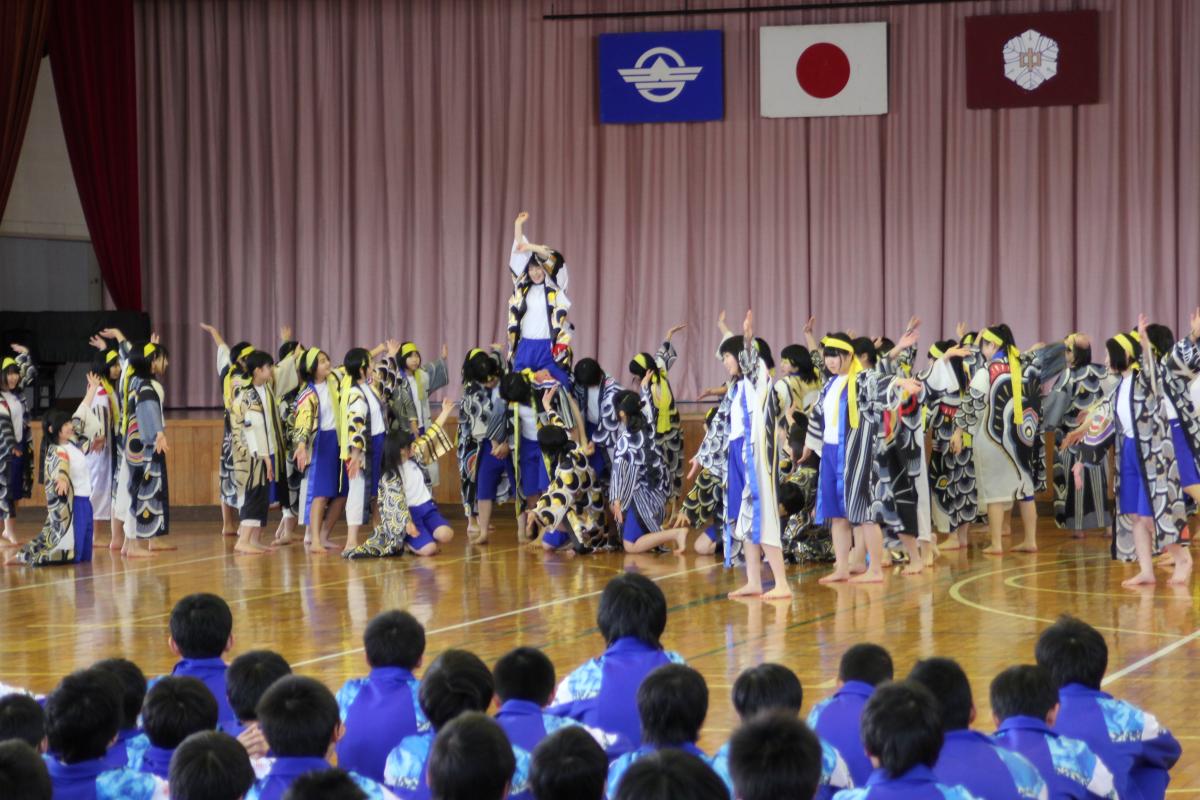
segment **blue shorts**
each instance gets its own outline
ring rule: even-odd
[[[24,488],[24,480],[25,466],[30,455],[26,453],[21,456],[11,456],[9,462],[8,487],[8,498],[10,502],[19,500],[27,497]]]
[[[378,496],[378,489],[381,477],[382,458],[386,434],[380,433],[372,436],[370,444],[370,467],[368,493],[368,498],[373,499]]]
[[[305,474],[307,488],[302,518],[302,524],[309,524],[311,504],[315,498],[333,498],[347,495],[347,482],[342,481],[342,464],[336,430],[318,431],[314,439],[310,461]]]
[[[519,454],[521,493],[527,498],[544,493],[549,487],[550,481],[540,447],[536,440],[531,440],[521,437]]]
[[[544,543],[554,549],[558,549],[571,542],[571,536],[567,533],[558,529],[545,533],[542,538]]]
[[[743,447],[743,438],[728,442],[726,487],[725,518],[730,524],[735,524],[740,514],[743,492],[745,484],[745,468],[741,458],[741,451]]]
[[[1152,517],[1154,514],[1146,488],[1141,466],[1136,442],[1133,437],[1126,437],[1122,447],[1119,467],[1120,471],[1120,494],[1118,498],[1118,513]]]
[[[715,525],[709,525],[702,533],[711,541],[715,543],[720,542],[722,537],[718,529]]]
[[[80,563],[93,561],[93,546],[94,526],[92,505],[89,498],[76,496],[73,503],[73,530],[75,539],[74,548],[75,562]]]
[[[623,509],[622,539],[626,542],[635,542],[643,535],[647,532],[643,523],[639,518],[635,508]]]
[[[548,339],[534,339],[522,338],[518,340],[513,362],[513,371],[518,372],[529,369],[535,372],[547,369],[568,393],[572,387],[571,376],[554,359],[552,353],[552,342]]]
[[[515,487],[515,477],[511,455],[501,460],[492,454],[492,442],[488,439],[483,439],[480,444],[477,471],[477,501],[494,501],[502,477],[507,474],[510,487]]]
[[[440,527],[449,525],[434,500],[409,508],[412,520],[419,534],[414,537],[406,534],[405,539],[408,546],[414,550],[420,550],[431,544],[437,543],[433,533]]]
[[[827,442],[823,444],[818,479],[818,499],[816,520],[819,525],[831,519],[847,519],[848,515],[845,504],[844,487],[844,476],[839,474],[838,444]]]
[[[1179,420],[1170,420],[1170,425],[1176,460],[1178,465],[1181,486],[1185,487],[1200,484],[1200,471],[1197,467],[1197,456],[1192,451],[1186,435]]]

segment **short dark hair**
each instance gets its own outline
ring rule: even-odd
[[[533,751],[530,774],[530,786],[535,800],[603,800],[608,768],[608,759],[602,747],[582,726],[566,726],[542,740]]]
[[[610,645],[621,638],[631,637],[651,646],[660,646],[660,637],[665,629],[667,618],[667,607],[665,595],[656,583],[642,575],[635,573],[623,573],[609,581],[602,593],[597,614],[597,624],[606,642]]]
[[[880,766],[893,778],[901,776],[917,765],[934,766],[940,753],[944,738],[939,705],[936,699],[924,685],[911,680],[883,684],[878,687],[864,707],[860,727],[863,743],[867,754],[879,760]]]
[[[729,792],[724,782],[709,765],[690,753],[672,748],[666,748],[651,753],[635,762],[622,776],[614,800],[728,800]]]
[[[247,376],[251,376],[255,370],[263,367],[272,365],[274,361],[270,354],[264,351],[256,350],[246,356],[244,360],[244,365]]]
[[[544,454],[551,457],[556,457],[568,448],[571,443],[571,439],[566,429],[558,425],[551,424],[541,427],[537,433],[537,440],[539,447]]]
[[[271,750],[279,757],[325,757],[340,721],[338,704],[329,689],[317,680],[305,676],[290,675],[276,681],[264,694],[256,709],[259,724]]]
[[[893,679],[894,671],[892,659],[888,651],[881,646],[873,643],[860,643],[852,646],[844,652],[840,662],[838,678],[843,682],[856,681],[875,686]]]
[[[970,683],[962,667],[952,659],[937,657],[916,661],[908,676],[909,680],[918,682],[926,687],[937,699],[941,712],[942,723],[945,731],[961,730],[969,727],[971,719],[971,712],[974,706]]]
[[[46,735],[46,726],[45,713],[41,705],[29,695],[14,692],[0,698],[0,741],[17,740],[23,741],[36,749],[40,747]]]
[[[782,711],[767,711],[744,723],[731,737],[729,745],[729,768],[735,789],[734,796],[742,800],[774,800],[778,798],[813,798],[822,774],[823,755],[819,738],[795,714]]]
[[[215,730],[192,734],[176,748],[169,765],[168,780],[171,800],[239,800],[254,784],[256,777],[248,753],[240,743],[230,735]]]
[[[512,747],[504,731],[497,722],[481,712],[467,712],[448,722],[437,734],[430,753],[428,765],[428,782],[433,800],[502,800],[515,772],[516,762]]]
[[[367,800],[367,795],[354,780],[349,773],[341,769],[332,768],[311,771],[302,775],[291,784],[281,800]]]
[[[526,404],[531,402],[533,398],[533,389],[528,379],[520,373],[512,372],[503,376],[500,381],[500,394],[505,401]]]
[[[994,678],[990,687],[990,701],[994,715],[1000,722],[1015,716],[1028,716],[1044,721],[1059,700],[1058,693],[1048,670],[1038,665],[1016,665],[1005,669]]]
[[[801,683],[793,671],[785,666],[775,663],[764,663],[746,669],[735,680],[732,690],[732,703],[740,718],[745,721],[765,710],[779,710],[798,715],[803,702],[803,692]]]
[[[1095,690],[1099,689],[1107,668],[1108,650],[1103,635],[1093,627],[1080,619],[1064,614],[1051,626],[1042,632],[1035,647],[1035,655],[1037,664],[1048,670],[1056,688],[1060,689],[1067,684],[1078,683]]]
[[[91,667],[107,671],[114,675],[122,685],[122,719],[121,728],[126,730],[136,728],[138,719],[147,691],[147,680],[143,672],[134,662],[121,658],[110,658],[95,662]]]
[[[599,387],[605,376],[604,370],[595,358],[582,358],[574,365],[573,376],[576,384],[589,388]]]
[[[119,730],[121,719],[121,685],[111,673],[96,669],[86,669],[74,672],[65,677],[47,699],[45,708],[47,736],[50,750],[56,752],[63,763],[72,764],[102,757]]]
[[[301,345],[297,340],[289,340],[282,343],[279,347],[277,353],[277,360],[281,362],[285,360],[289,356]]]
[[[626,390],[620,390],[615,399],[615,405],[617,410],[624,413],[626,418],[625,424],[627,429],[632,432],[642,431],[649,426],[643,411],[641,394]]]
[[[555,668],[550,659],[539,649],[530,647],[518,647],[501,657],[494,665],[493,673],[497,695],[502,702],[510,700],[522,700],[544,705],[548,704],[553,697],[556,681]]]
[[[789,517],[803,510],[805,503],[805,494],[803,489],[795,483],[790,481],[785,481],[777,488],[777,500]]]
[[[371,356],[369,350],[359,347],[349,349],[343,358],[343,366],[347,375],[352,382],[357,382],[364,379],[370,374],[371,366]]]
[[[649,673],[638,688],[636,698],[643,739],[648,744],[662,746],[674,746],[697,741],[708,709],[708,688],[703,676],[696,670],[685,665],[672,663],[658,667]]]
[[[814,365],[810,351],[804,346],[797,344],[789,344],[782,349],[780,355],[782,359],[790,362],[795,370],[797,375],[805,380],[812,381],[818,377],[818,373]]]
[[[0,741],[0,795],[7,800],[51,800],[54,792],[46,763],[37,750],[21,740]]]
[[[494,679],[486,664],[473,653],[464,650],[452,649],[445,651],[436,658],[425,672],[420,683],[418,698],[421,708],[435,731],[439,730],[447,723],[461,714],[472,711],[485,712],[490,704],[494,695]]]
[[[1152,352],[1156,359],[1160,359],[1171,351],[1175,343],[1175,338],[1171,328],[1160,323],[1152,323],[1147,325],[1146,332]]]
[[[194,677],[178,676],[166,676],[157,681],[147,694],[142,716],[144,730],[151,744],[162,749],[173,749],[193,733],[216,729],[219,713],[216,699],[206,685]]]
[[[171,613],[169,625],[171,637],[185,659],[218,658],[224,653],[232,632],[233,620],[231,610],[224,599],[212,593],[195,593],[184,597],[176,603]]]
[[[368,622],[363,637],[366,658],[370,667],[398,667],[411,670],[418,666],[425,652],[426,640],[424,627],[410,612],[401,610],[390,610],[379,613]]]
[[[232,710],[240,722],[255,721],[256,707],[263,695],[275,682],[291,673],[290,664],[279,654],[270,650],[252,650],[238,656],[229,665],[225,678],[227,699]]]

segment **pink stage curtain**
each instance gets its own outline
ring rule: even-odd
[[[197,325],[211,320],[230,338],[269,343],[284,322],[338,358],[349,346],[394,337],[416,339],[429,356],[446,340],[456,361],[467,348],[502,338],[512,218],[523,208],[533,213],[528,235],[562,249],[570,266],[577,357],[594,354],[623,381],[631,354],[655,347],[668,325],[689,321],[675,383],[684,398],[722,378],[714,359],[716,313],[726,307],[735,329],[748,305],[774,349],[800,339],[803,320],[815,313],[819,327],[896,335],[913,312],[925,319],[926,341],[967,323],[1010,322],[1023,346],[1079,329],[1103,337],[1142,311],[1180,327],[1200,295],[1200,8],[1194,0],[1042,0],[571,22],[542,22],[543,9],[613,8],[613,3],[439,0],[384,2],[141,0],[135,6],[144,259],[148,305],[175,356],[168,392],[173,405],[215,406],[219,397],[210,344]],[[968,111],[962,70],[965,15],[1079,7],[1102,10],[1102,102],[1089,107]],[[884,117],[772,121],[758,117],[757,33],[761,25],[888,20],[891,112]],[[595,36],[604,31],[723,28],[727,116],[719,123],[601,127],[597,118]],[[624,7],[679,8],[680,1],[649,0]]]

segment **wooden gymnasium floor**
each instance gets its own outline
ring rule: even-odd
[[[466,548],[460,538],[435,560],[408,558],[348,563],[335,556],[311,556],[295,545],[266,557],[234,557],[229,539],[221,539],[215,509],[191,517],[213,521],[176,522],[169,541],[180,548],[151,561],[126,561],[99,550],[92,565],[35,570],[10,566],[0,571],[0,681],[48,692],[62,674],[108,655],[132,658],[151,676],[171,669],[166,624],[173,603],[188,592],[211,591],[226,597],[235,612],[235,652],[262,646],[280,651],[298,672],[318,677],[335,689],[344,679],[365,672],[360,636],[369,618],[383,608],[409,608],[428,628],[428,658],[449,647],[470,648],[490,663],[511,647],[528,644],[544,649],[562,674],[603,648],[593,623],[599,595],[607,580],[621,570],[638,570],[661,584],[671,609],[665,642],[705,675],[712,693],[702,746],[716,749],[736,723],[728,692],[739,670],[765,660],[779,661],[797,671],[805,687],[805,710],[833,689],[840,652],[857,641],[872,640],[888,647],[903,675],[916,658],[938,654],[957,658],[969,674],[980,711],[979,727],[990,730],[987,691],[992,676],[1011,663],[1031,662],[1037,632],[1063,611],[1077,614],[1103,630],[1110,644],[1109,690],[1153,710],[1184,743],[1184,755],[1172,782],[1172,796],[1200,796],[1200,720],[1191,715],[1192,681],[1200,677],[1200,615],[1192,588],[1122,589],[1118,584],[1129,568],[1109,562],[1105,539],[1070,540],[1043,521],[1041,553],[990,558],[977,552],[947,554],[924,576],[906,578],[891,573],[883,585],[824,587],[815,582],[825,567],[794,568],[790,578],[796,594],[791,604],[725,600],[739,578],[710,557],[608,554],[573,558],[518,546],[509,520],[484,548]],[[37,512],[28,510],[20,530],[24,539],[32,535]]]

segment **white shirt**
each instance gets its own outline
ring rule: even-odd
[[[525,405],[518,406],[519,426],[519,431],[521,438],[533,441],[537,441],[538,429],[537,420],[538,416],[536,412],[531,408]]]
[[[1163,403],[1167,418],[1170,421],[1174,421],[1178,419],[1178,412],[1170,397],[1163,393],[1161,397]]]
[[[67,453],[68,458],[70,479],[75,496],[82,498],[90,497],[92,493],[92,486],[91,473],[84,453],[72,442],[61,446]]]
[[[528,339],[541,339],[545,340],[550,338],[549,312],[546,304],[545,283],[531,285],[526,295],[526,309],[521,319],[521,337]]]
[[[1132,437],[1134,433],[1131,399],[1133,377],[1131,373],[1122,378],[1117,391],[1117,415],[1122,430],[1122,434],[1126,437]]]
[[[1200,413],[1200,377],[1198,377],[1190,384],[1190,396],[1194,412]]]
[[[23,435],[24,415],[24,407],[19,397],[14,393],[4,390],[1,394],[8,405],[13,425],[14,435],[17,439],[18,447],[21,444]]]
[[[432,496],[425,482],[423,473],[420,468],[413,460],[409,459],[401,465],[401,475],[407,504],[411,508],[432,501]]]
[[[319,419],[318,423],[320,431],[329,431],[335,429],[335,424],[333,408],[329,387],[325,382],[320,382],[315,385],[315,390],[318,397]]]
[[[736,441],[746,435],[743,418],[742,397],[745,390],[745,379],[739,379],[734,385],[732,390],[730,420],[729,441]]]
[[[600,420],[600,387],[591,387],[586,389],[586,413],[587,421],[593,424],[599,424]]]
[[[263,407],[263,413],[267,437],[269,455],[275,455],[275,436],[273,418],[273,414],[271,410],[270,403],[265,385],[254,387],[257,394]]]
[[[849,376],[843,375],[837,375],[833,380],[831,387],[826,393],[823,402],[824,418],[823,443],[836,444],[840,441],[840,421],[839,417],[841,398],[845,391]]]
[[[374,435],[385,432],[382,410],[379,400],[369,385],[363,384],[362,388],[369,410],[369,435]]]

